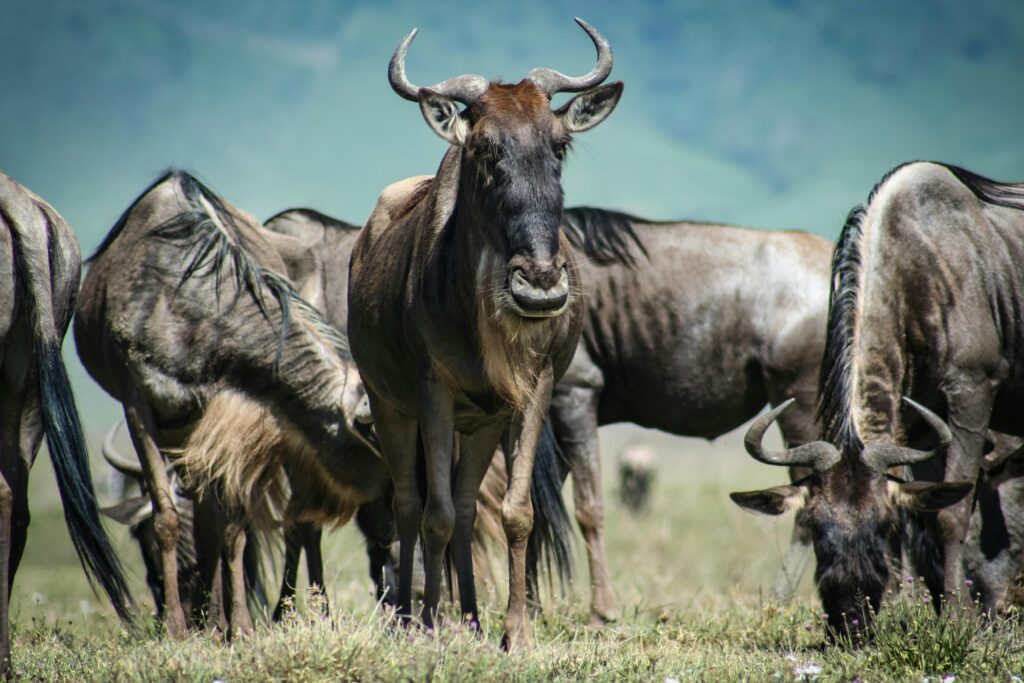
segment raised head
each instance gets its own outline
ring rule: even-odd
[[[921,462],[943,452],[952,439],[949,428],[940,417],[907,397],[903,400],[934,435],[936,445],[934,449],[920,450],[882,441],[861,445],[858,439],[844,441],[841,448],[825,440],[777,451],[767,451],[760,442],[766,430],[793,402],[792,398],[757,420],[748,430],[745,446],[752,457],[767,464],[810,467],[813,473],[798,482],[763,490],[730,494],[733,501],[747,510],[776,516],[788,510],[801,511],[802,521],[811,531],[816,561],[815,579],[831,634],[864,632],[874,612],[880,607],[887,588],[897,576],[902,538],[900,508],[933,512],[962,500],[973,488],[971,482],[905,482],[887,473],[890,468]]]
[[[592,27],[577,19],[597,47],[597,63],[591,71],[581,77],[570,77],[549,69],[535,69],[516,85],[491,82],[479,75],[461,75],[426,88],[411,84],[405,74],[405,56],[417,30],[413,30],[397,48],[389,66],[389,79],[396,94],[418,103],[429,127],[458,150],[461,158],[458,207],[459,217],[478,227],[495,262],[487,265],[491,277],[499,276],[502,307],[518,316],[531,318],[559,316],[567,307],[571,294],[567,258],[559,250],[559,228],[563,203],[561,169],[574,134],[594,127],[612,113],[622,93],[622,82],[600,85],[611,72],[613,58],[607,41]],[[552,110],[550,99],[558,92],[581,92],[558,109]]]

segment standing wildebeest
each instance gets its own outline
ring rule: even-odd
[[[835,249],[826,353],[822,370],[821,412],[826,440],[774,453],[759,446],[765,426],[785,409],[785,403],[752,427],[746,442],[751,456],[771,464],[811,464],[814,474],[792,486],[732,495],[739,505],[774,514],[800,506],[812,532],[817,561],[816,582],[833,631],[864,627],[893,576],[893,563],[900,544],[899,506],[928,512],[943,571],[945,596],[965,593],[961,545],[968,533],[972,499],[966,497],[978,475],[988,428],[1013,435],[1024,435],[1024,356],[1015,346],[1024,341],[1024,275],[1024,184],[999,184],[957,167],[916,161],[896,168],[874,188],[867,205],[851,212]],[[888,468],[910,464],[915,478],[930,481],[898,482],[887,476]]]
[[[326,319],[341,330],[347,328],[349,261],[359,234],[359,228],[311,209],[298,208],[280,212],[265,222],[267,230],[294,237],[311,253],[315,265],[305,275],[288,273],[304,288],[321,292]],[[562,578],[570,575],[571,552],[568,540],[571,534],[560,494],[561,481],[554,451],[542,448],[534,465],[531,496],[534,510],[534,535],[537,553],[550,557]],[[379,540],[385,537],[378,529],[382,523],[392,524],[391,516],[381,514],[380,506],[391,501],[380,501],[361,508],[356,521],[366,537],[371,575],[377,588],[377,599],[386,598],[389,604],[397,600],[396,587],[391,585],[393,566],[387,548],[382,547]],[[309,525],[295,525],[286,529],[286,556],[282,596],[292,596],[300,552],[305,549],[310,576],[323,576],[322,561],[320,554],[320,530]],[[500,505],[495,522],[495,508],[485,503],[484,498],[493,499],[494,491],[481,489],[477,518],[484,516],[483,523],[476,526],[478,543],[474,543],[474,562],[477,566],[485,558],[484,539],[495,537],[495,527],[500,525]],[[491,488],[504,483],[503,467],[486,479]],[[316,286],[311,288],[308,278],[316,279]],[[354,444],[354,448],[367,448],[362,443]],[[384,587],[392,590],[385,596]]]
[[[100,522],[89,469],[88,453],[68,377],[61,356],[62,342],[72,314],[78,290],[81,263],[78,243],[68,224],[48,203],[0,172],[0,310],[0,528],[0,674],[10,676],[9,595],[24,550],[29,523],[28,476],[45,433],[71,540],[90,579],[98,582],[122,619],[129,619],[130,597],[122,570]]]
[[[792,446],[820,438],[814,412],[826,317],[830,244],[824,239],[802,232],[774,232],[695,222],[651,222],[620,213],[590,208],[567,209],[562,224],[573,245],[588,258],[577,265],[588,303],[582,338],[570,369],[555,388],[551,413],[556,435],[573,475],[576,517],[585,539],[590,561],[592,621],[605,620],[612,615],[614,600],[604,551],[598,425],[629,422],[683,436],[715,438],[751,419],[767,402],[775,405],[793,395],[797,403],[780,421],[784,438]],[[810,556],[805,530],[798,524],[789,553],[776,581],[776,595],[790,595]]]
[[[451,540],[463,612],[478,626],[470,547],[477,492],[505,428],[511,424],[508,442],[509,487],[501,509],[509,548],[509,602],[505,620],[505,642],[510,649],[528,646],[531,640],[526,609],[525,551],[532,524],[530,488],[534,457],[555,383],[569,365],[578,340],[583,309],[571,247],[559,230],[563,198],[559,175],[572,134],[596,126],[615,108],[623,89],[620,82],[597,87],[611,71],[612,57],[607,41],[587,23],[577,20],[598,47],[597,66],[587,75],[573,79],[548,69],[536,69],[514,86],[490,81],[480,76],[462,75],[429,88],[417,88],[406,79],[404,61],[415,30],[396,49],[389,67],[389,81],[398,95],[418,103],[429,126],[451,145],[435,177],[411,179],[386,188],[357,242],[350,265],[349,328],[353,352],[368,390],[375,426],[395,487],[395,507],[400,545],[399,610],[409,616],[414,549],[421,521],[425,561],[424,621],[431,626],[439,599],[443,553]],[[554,112],[550,98],[559,91],[583,92]],[[426,504],[421,502],[419,468],[425,469]],[[459,459],[452,472],[456,445]]]
[[[167,632],[181,638],[186,627],[178,587],[176,555],[179,525],[162,452],[183,451],[176,461],[193,489],[211,489],[215,495],[199,498],[215,508],[222,526],[204,532],[216,535],[222,551],[208,554],[203,584],[212,586],[223,556],[232,630],[251,630],[241,565],[247,517],[252,499],[278,492],[283,467],[294,483],[290,505],[342,522],[361,504],[386,496],[390,483],[378,460],[347,448],[352,440],[366,437],[354,418],[364,396],[344,338],[280,276],[304,258],[305,250],[292,238],[265,231],[255,219],[224,202],[186,173],[170,172],[147,189],[120,218],[95,255],[83,287],[74,331],[82,363],[106,391],[124,404],[127,421],[153,503],[153,523],[160,556]]]

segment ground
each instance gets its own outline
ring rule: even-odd
[[[793,606],[778,607],[767,594],[788,540],[791,519],[755,517],[734,508],[727,493],[779,482],[784,473],[755,463],[743,453],[737,435],[713,443],[674,439],[630,428],[604,430],[608,543],[611,571],[623,614],[617,623],[600,628],[586,627],[587,594],[583,553],[577,552],[577,577],[567,596],[547,600],[543,616],[534,624],[535,651],[512,657],[499,652],[502,598],[491,586],[485,589],[484,637],[476,637],[452,624],[433,635],[393,628],[370,596],[362,544],[353,527],[329,534],[326,558],[332,618],[323,619],[305,603],[285,626],[260,623],[254,637],[228,645],[202,634],[177,644],[160,639],[156,626],[144,619],[132,630],[124,629],[89,588],[67,539],[49,465],[42,453],[32,479],[33,519],[25,559],[17,576],[13,604],[15,672],[30,680],[192,680],[196,681],[333,680],[648,680],[661,682],[700,680],[942,681],[945,675],[960,680],[1024,680],[1024,629],[1006,621],[990,624],[971,613],[954,621],[935,618],[915,582],[909,582],[880,622],[876,643],[862,647],[825,647],[818,605],[808,576]],[[632,518],[615,501],[613,456],[626,442],[647,439],[659,451],[658,476],[649,512]],[[150,609],[138,554],[123,530],[110,527],[131,571],[135,595]],[[105,468],[101,462],[93,467],[102,493]]]

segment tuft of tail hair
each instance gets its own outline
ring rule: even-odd
[[[38,366],[39,389],[45,437],[63,506],[66,524],[77,555],[93,587],[97,583],[107,595],[115,611],[122,620],[131,621],[131,597],[121,564],[102,525],[94,492],[85,440],[69,380],[61,355],[60,346],[55,340],[40,339],[37,334],[35,341],[35,355]]]
[[[531,482],[531,494],[534,517],[533,529],[528,543],[527,554],[527,583],[530,596],[538,596],[539,575],[542,569],[546,570],[549,581],[553,584],[553,578],[557,576],[560,588],[564,592],[572,577],[572,541],[574,532],[562,493],[563,478],[560,463],[564,459],[555,437],[550,418],[547,418],[542,429],[535,456]]]

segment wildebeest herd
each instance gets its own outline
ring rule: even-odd
[[[124,211],[91,259],[81,287],[79,246],[66,223],[46,202],[0,173],[2,359],[0,521],[0,657],[9,671],[8,599],[28,529],[27,477],[44,433],[55,470],[71,538],[86,570],[126,621],[134,614],[122,569],[101,526],[85,442],[59,351],[73,312],[77,352],[90,375],[121,404],[136,457],[116,452],[111,431],[103,455],[135,487],[104,513],[129,525],[141,548],[158,616],[171,639],[204,625],[234,637],[252,631],[250,600],[265,603],[260,537],[283,530],[287,552],[276,618],[288,607],[304,551],[312,584],[322,590],[321,529],[358,520],[378,599],[393,606],[399,624],[436,628],[446,564],[450,561],[465,623],[478,630],[474,546],[484,516],[504,532],[509,564],[504,646],[513,651],[531,646],[529,616],[545,561],[567,574],[571,534],[560,488],[572,473],[576,515],[589,555],[592,621],[613,620],[616,608],[605,554],[597,427],[627,421],[681,435],[715,438],[772,407],[748,429],[745,448],[758,462],[789,467],[791,484],[731,496],[741,507],[769,514],[797,510],[792,542],[776,581],[776,596],[787,600],[814,551],[816,583],[831,636],[864,632],[904,567],[925,576],[937,602],[975,599],[996,615],[1024,564],[1024,447],[1024,276],[1024,184],[997,183],[950,164],[912,162],[890,171],[848,219],[834,248],[815,236],[686,221],[658,222],[595,208],[563,209],[562,166],[574,135],[600,124],[618,104],[623,83],[603,84],[613,68],[611,48],[599,31],[577,19],[597,48],[596,66],[578,78],[540,67],[514,85],[465,74],[426,88],[409,83],[404,64],[415,30],[393,52],[388,79],[396,94],[417,104],[430,128],[450,144],[435,176],[412,177],[385,188],[364,228],[302,208],[282,212],[263,225],[182,171],[167,172]],[[777,421],[785,448],[768,450],[761,437]],[[558,92],[579,93],[556,110],[549,103]]]

